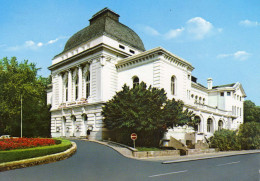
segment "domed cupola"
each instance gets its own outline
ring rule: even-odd
[[[91,19],[88,21],[90,21],[90,25],[81,30],[75,34],[68,40],[62,53],[66,52],[92,39],[105,35],[120,42],[124,43],[133,47],[141,51],[145,51],[145,49],[142,41],[140,38],[133,30],[119,22],[119,15],[116,13],[107,8],[105,8],[93,15]]]

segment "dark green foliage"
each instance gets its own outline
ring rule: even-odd
[[[37,76],[38,68],[36,68],[36,64],[30,63],[26,60],[20,63],[15,59],[17,58],[13,57],[9,60],[8,58],[3,58],[0,62],[0,130],[0,135],[5,134],[9,134],[12,136],[20,136],[20,128],[21,100],[21,95],[23,102],[23,136],[28,137],[48,137],[50,134],[50,116],[49,109],[46,102],[46,88],[50,81],[49,79]]]
[[[237,138],[236,133],[235,131],[223,129],[219,131],[217,131],[215,132],[213,137],[210,138],[210,146],[214,148],[219,148],[220,151],[238,150],[240,150],[240,145]]]
[[[260,123],[260,107],[255,105],[256,104],[249,100],[245,100],[247,101],[244,101],[244,120],[245,124],[247,122],[256,122]]]
[[[61,144],[54,145],[50,146],[46,146],[33,148],[23,149],[14,150],[6,151],[0,151],[0,163],[14,161],[31,158],[43,156],[47,155],[52,154],[58,153],[66,150],[71,147],[71,142],[68,140],[62,140]]]
[[[118,92],[111,100],[107,102],[103,108],[102,114],[104,117],[104,121],[106,126],[109,130],[113,130],[116,136],[114,140],[122,143],[127,144],[132,146],[132,141],[130,138],[130,134],[134,132],[138,134],[138,139],[136,142],[137,146],[149,146],[158,147],[160,139],[161,139],[167,129],[176,125],[182,125],[187,124],[190,122],[193,115],[189,110],[183,111],[183,105],[184,105],[182,101],[168,100],[164,89],[160,89],[149,87],[148,88],[144,82],[141,82],[140,84],[131,89],[128,86],[124,85],[122,91]]]
[[[238,138],[241,145],[241,148],[246,150],[251,149],[260,149],[260,123],[254,122],[247,122],[249,123],[242,124],[239,129],[239,131]]]

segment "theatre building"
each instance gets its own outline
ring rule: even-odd
[[[223,85],[215,86],[212,79],[205,80],[206,86],[199,84],[196,78],[192,76],[193,66],[187,61],[160,47],[149,50],[145,50],[143,43],[139,36],[131,29],[125,25],[119,22],[119,15],[107,8],[106,8],[93,15],[88,26],[74,34],[66,43],[64,50],[53,58],[52,64],[49,68],[51,71],[52,83],[47,92],[48,102],[51,106],[51,133],[52,137],[85,137],[89,128],[90,131],[90,138],[100,140],[106,137],[106,131],[101,113],[103,104],[114,96],[116,92],[121,90],[122,86],[126,84],[131,87],[135,84],[143,81],[148,85],[159,88],[164,88],[169,99],[173,98],[182,100],[187,108],[193,111],[200,122],[199,126],[195,130],[185,126],[172,129],[167,132],[166,137],[174,136],[177,139],[185,142],[185,133],[194,132],[198,135],[205,137],[209,137],[213,135],[214,131],[222,129],[238,129],[239,125],[243,123],[243,102],[246,95],[240,82]]]

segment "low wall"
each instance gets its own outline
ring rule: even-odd
[[[134,151],[133,153],[133,157],[142,158],[152,157],[165,156],[180,156],[180,150],[165,150],[163,151]]]
[[[188,149],[186,153],[188,155],[205,154],[203,153],[214,153],[219,151],[215,149]]]

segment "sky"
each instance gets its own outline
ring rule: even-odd
[[[120,15],[120,22],[126,25],[135,31],[143,41],[144,45],[147,50],[160,46],[191,63],[195,68],[191,74],[198,78],[198,82],[205,86],[207,85],[207,78],[211,77],[213,80],[213,86],[240,82],[242,85],[247,95],[246,100],[250,100],[260,106],[260,0],[217,0],[213,1],[205,0],[93,0],[8,0],[0,0],[0,60],[4,57],[17,57],[18,61],[28,60],[35,63],[40,70],[39,75],[46,77],[50,75],[49,66],[51,66],[53,57],[63,51],[66,41],[74,34],[85,27],[89,25],[89,20],[95,13],[104,8],[107,7]]]

